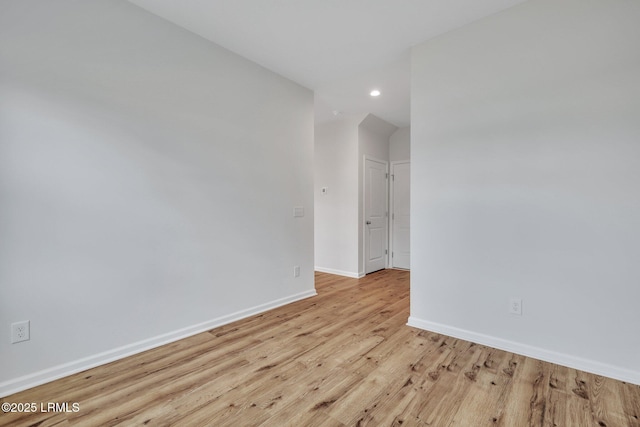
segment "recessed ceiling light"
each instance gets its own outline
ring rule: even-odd
[[[375,89],[370,92],[370,94],[372,97],[376,97],[380,95],[382,93],[379,90]]]

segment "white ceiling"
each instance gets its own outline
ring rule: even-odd
[[[526,0],[179,0],[128,0],[139,6],[315,91],[316,107],[316,123],[333,119],[335,110],[344,114],[357,113],[372,113],[398,126],[407,126],[409,122],[410,47],[431,38],[517,4]],[[372,99],[368,94],[374,87],[380,89],[383,95]]]

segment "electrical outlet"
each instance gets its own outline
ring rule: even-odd
[[[300,275],[300,267],[298,266],[294,266],[294,277],[299,277]]]
[[[509,313],[516,315],[522,315],[522,300],[521,298],[512,297],[509,301]]]
[[[23,321],[19,322],[11,324],[11,343],[16,343],[29,340],[30,338],[30,321]]]

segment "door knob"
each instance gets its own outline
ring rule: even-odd
[[[367,220],[366,223],[368,225],[372,224],[371,223],[371,221]]]

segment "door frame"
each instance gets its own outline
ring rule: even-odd
[[[385,262],[385,269],[389,268],[389,240],[389,207],[389,161],[366,155],[363,155],[362,168],[362,198],[361,200],[362,204],[361,219],[360,217],[362,235],[361,240],[362,256],[361,254],[362,264],[362,272],[361,277],[367,274],[366,271],[367,238],[366,215],[366,172],[367,174],[366,165],[367,160],[377,162],[385,165],[385,172],[386,176],[385,183],[385,205],[387,221],[385,221],[387,230],[384,234],[385,238],[385,254],[384,258]]]
[[[399,160],[395,161],[390,161],[390,176],[391,180],[388,184],[389,188],[389,210],[388,221],[389,239],[388,244],[389,248],[388,252],[388,264],[389,268],[393,268],[393,261],[391,257],[393,250],[393,215],[395,214],[394,209],[394,196],[395,188],[391,181],[394,180],[394,169],[396,165],[403,164],[411,164],[411,160]]]

